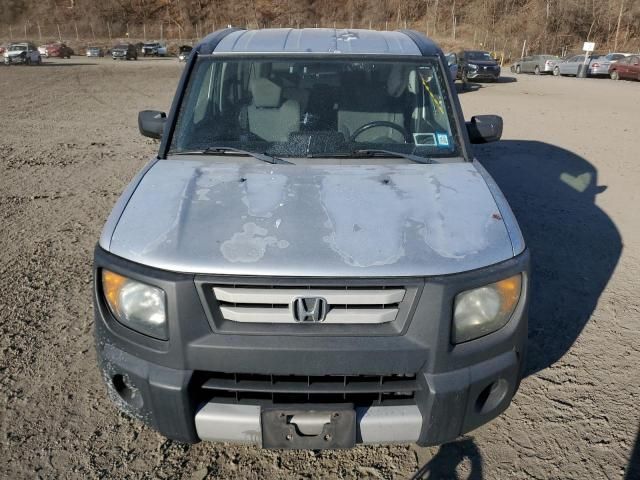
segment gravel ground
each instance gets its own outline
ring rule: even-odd
[[[0,455],[0,478],[408,478],[415,474],[420,478],[640,478],[639,424],[640,382],[639,270],[640,264],[640,168],[637,131],[640,108],[640,84],[602,80],[523,76],[473,88],[461,95],[465,115],[496,112],[505,118],[504,141],[477,149],[477,154],[502,187],[520,221],[533,255],[533,282],[527,375],[511,407],[497,420],[448,445],[436,449],[411,446],[363,447],[341,452],[283,452],[207,443],[190,446],[169,441],[117,411],[109,401],[96,365],[92,336],[91,276],[92,251],[105,220],[120,192],[156,149],[155,143],[137,134],[136,111],[147,108],[168,109],[182,67],[173,58],[121,62],[77,59],[47,62],[43,67],[0,67]]]

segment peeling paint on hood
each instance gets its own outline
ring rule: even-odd
[[[479,268],[511,258],[513,251],[503,220],[485,181],[472,163],[343,166],[339,165],[279,165],[244,163],[212,163],[205,158],[159,160],[142,179],[129,201],[113,233],[109,250],[116,255],[143,264],[172,271],[219,274],[285,276],[415,276],[455,273]]]

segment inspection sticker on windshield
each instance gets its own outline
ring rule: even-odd
[[[445,133],[436,133],[437,137],[437,142],[438,146],[443,147],[448,147],[449,145],[449,139],[447,134]]]

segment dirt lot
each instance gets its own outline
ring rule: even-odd
[[[465,114],[496,113],[505,117],[504,142],[477,149],[477,153],[502,187],[523,227],[533,257],[533,291],[527,376],[511,407],[496,421],[441,449],[406,446],[358,448],[347,452],[281,452],[215,444],[182,445],[167,440],[119,412],[110,404],[96,366],[92,335],[91,276],[92,251],[108,213],[126,184],[157,148],[137,133],[136,111],[146,108],[168,109],[182,67],[174,59],[119,62],[73,58],[36,67],[0,67],[0,442],[0,477],[5,478],[358,478],[407,478],[419,470],[419,478],[640,478],[639,424],[640,384],[640,240],[639,83],[604,80],[519,76],[517,80],[485,85],[461,94]]]

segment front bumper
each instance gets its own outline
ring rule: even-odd
[[[498,79],[500,76],[500,69],[496,70],[490,70],[479,69],[475,70],[467,70],[467,79]]]
[[[401,401],[376,404],[351,402],[356,414],[356,438],[358,443],[414,443],[432,445],[445,443],[491,420],[507,408],[519,385],[526,347],[528,290],[525,286],[521,300],[510,322],[502,329],[479,339],[458,345],[450,345],[451,298],[459,291],[519,272],[528,272],[528,252],[501,264],[465,274],[426,279],[406,329],[397,335],[361,336],[270,335],[260,334],[247,335],[225,332],[215,332],[204,311],[206,307],[198,293],[194,276],[157,271],[115,257],[97,248],[95,265],[96,272],[105,267],[164,288],[169,302],[170,340],[165,342],[146,337],[121,325],[111,316],[99,293],[99,280],[94,290],[96,342],[99,362],[110,396],[120,408],[151,426],[169,438],[186,442],[203,440],[239,442],[261,445],[264,433],[261,412],[266,408],[283,407],[287,404],[263,400],[213,397],[203,390],[203,383],[211,372],[239,372],[246,375],[308,375],[310,379],[329,375],[364,375],[411,374],[416,386],[412,396]]]
[[[26,63],[26,58],[21,56],[5,56],[4,59],[4,63],[7,64],[21,64]]]

